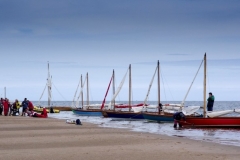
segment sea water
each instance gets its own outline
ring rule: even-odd
[[[131,120],[125,119],[105,118],[101,117],[79,116],[70,111],[61,111],[60,113],[50,114],[49,113],[49,117],[60,119],[79,119],[83,122],[87,122],[91,123],[96,124],[101,127],[119,128],[123,128],[131,130],[131,131],[140,132],[159,134],[171,136],[183,137],[187,138],[201,141],[205,141],[223,144],[228,145],[240,146],[240,129],[214,129],[210,128],[202,129],[173,129],[173,123],[162,123],[150,122],[146,120]],[[214,107],[214,111],[220,110],[224,110],[231,109],[240,108],[240,101],[228,102],[223,101],[221,102],[215,102]],[[71,102],[64,102],[56,101],[58,102],[53,102],[53,106],[71,106]],[[186,102],[186,105],[198,105],[202,106],[202,102],[195,101],[193,102]],[[233,113],[228,116],[240,116],[240,114]],[[149,104],[156,104],[156,102],[149,102]],[[91,104],[98,103],[102,103],[100,102],[91,102]],[[181,103],[179,102],[167,102],[170,103]],[[47,102],[43,102],[43,105],[48,103]],[[200,108],[199,113],[203,112]],[[126,101],[121,103],[127,103]],[[135,103],[140,103],[139,101]],[[162,102],[163,104],[166,102]]]

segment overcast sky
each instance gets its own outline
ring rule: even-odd
[[[72,100],[81,74],[85,77],[86,73],[89,72],[90,101],[103,100],[113,69],[116,74],[116,89],[127,70],[128,66],[132,65],[132,93],[134,101],[143,101],[145,97],[158,60],[161,66],[161,101],[183,100],[188,89],[206,52],[208,61],[208,73],[207,90],[213,92],[217,101],[240,101],[240,2],[236,0],[212,0],[208,1],[184,0],[150,0],[146,1],[140,0],[128,0],[114,1],[99,0],[93,1],[73,0],[69,1],[63,0],[0,0],[0,52],[1,56],[0,71],[0,94],[4,98],[4,87],[7,87],[7,97],[12,100],[17,98],[21,100],[25,97],[31,100],[39,100],[45,86],[47,77],[47,62],[49,61],[51,74],[53,78],[53,100]],[[203,100],[203,95],[203,67],[202,67],[186,100]],[[128,100],[128,78],[127,78],[117,100]],[[157,101],[156,78],[148,100]],[[44,93],[43,100],[47,100],[47,92]],[[108,101],[111,97],[111,92],[109,92]]]

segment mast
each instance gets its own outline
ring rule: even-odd
[[[82,109],[83,107],[83,89],[82,91],[83,88],[82,75],[81,73],[81,97]]]
[[[203,98],[204,106],[204,114],[203,112],[205,119],[206,117],[206,80],[207,74],[206,76],[207,65],[206,58],[206,54],[205,52],[204,59],[204,98],[203,96],[204,100]]]
[[[112,78],[113,84],[112,82],[113,92],[113,96],[115,93],[115,71],[113,69],[113,74],[112,76],[113,80]],[[115,112],[115,98],[113,101],[113,109]]]
[[[51,79],[50,75],[49,62],[48,63],[48,107],[50,107],[51,99]]]
[[[88,76],[88,72],[87,74],[87,106],[89,106],[89,87]]]
[[[159,107],[160,101],[160,71],[159,67],[160,69],[159,64],[159,59],[157,64],[158,70],[158,103],[159,109],[158,107],[158,112],[160,115],[160,105]]]
[[[123,85],[126,78],[127,74],[129,70],[129,69],[128,67],[127,71],[124,76],[117,89],[115,94],[113,96],[111,100],[108,105],[108,108],[111,108],[112,106],[112,104],[116,97],[119,93]]]
[[[75,92],[74,97],[72,103],[72,108],[74,106],[74,102],[78,91],[79,86],[81,82],[81,78],[80,78],[77,88]],[[77,98],[75,107],[77,108],[79,103],[77,102],[78,100]]]
[[[131,109],[131,86],[132,88],[131,83],[131,63],[129,66],[129,112]]]

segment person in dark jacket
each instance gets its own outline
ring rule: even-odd
[[[25,114],[26,110],[28,107],[28,103],[27,98],[24,98],[24,100],[21,105],[22,107],[22,116]]]
[[[2,115],[3,107],[3,98],[1,98],[0,103],[0,117]]]
[[[181,126],[183,125],[179,124],[179,121],[184,120],[185,122],[186,118],[185,120],[185,115],[181,112],[177,112],[173,115],[174,123],[174,128],[176,128],[178,123],[179,127],[183,127]]]
[[[207,106],[207,111],[213,111],[213,107],[215,98],[214,95],[212,95],[211,91],[209,94],[209,98],[206,100],[208,101]]]

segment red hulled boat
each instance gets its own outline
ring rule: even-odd
[[[204,116],[202,117],[186,117],[186,121],[180,121],[179,123],[184,127],[216,127],[221,128],[225,127],[230,128],[240,128],[240,117],[211,117],[211,118],[207,116],[206,107],[206,65],[206,54],[205,52],[204,59],[204,114],[203,112]]]

